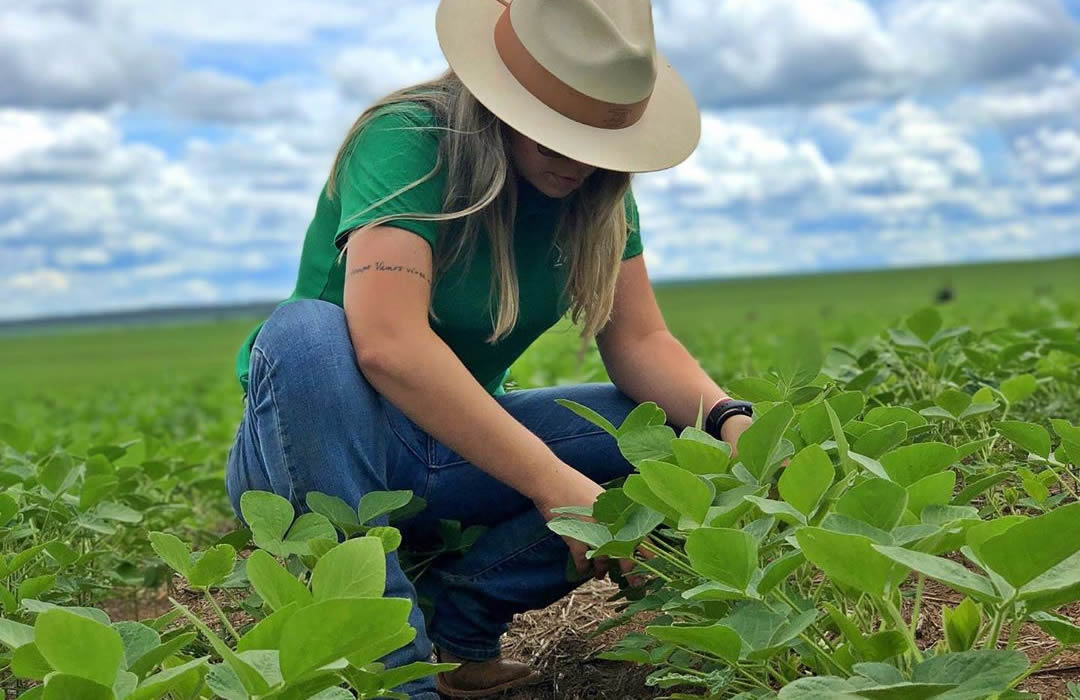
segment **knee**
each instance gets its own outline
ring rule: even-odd
[[[313,353],[327,353],[331,351],[347,351],[351,356],[351,348],[344,311],[340,306],[320,300],[302,299],[285,304],[275,309],[268,318],[257,336],[254,345],[263,355],[274,360],[281,360],[292,354],[309,355]]]
[[[288,303],[275,309],[259,332],[254,344],[252,375],[253,385],[265,372],[289,377],[288,384],[292,386],[318,383],[319,387],[303,386],[303,392],[326,395],[334,392],[329,390],[355,384],[362,376],[357,367],[343,308],[329,302],[306,299]],[[259,355],[267,367],[256,370],[255,363]]]

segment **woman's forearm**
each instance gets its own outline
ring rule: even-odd
[[[367,344],[356,354],[360,369],[374,388],[426,432],[483,471],[535,501],[543,500],[570,480],[585,478],[560,460],[541,440],[510,415],[476,380],[442,339],[430,329],[422,329],[394,338]]]
[[[678,340],[667,329],[655,331],[636,342],[627,344],[605,358],[605,366],[612,381],[620,390],[636,402],[654,401],[665,411],[670,422],[681,427],[694,424],[700,408],[706,414],[715,403],[727,396],[726,392],[714,382]]]

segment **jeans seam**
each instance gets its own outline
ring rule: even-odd
[[[567,440],[588,437],[593,437],[603,434],[608,434],[606,430],[600,429],[589,432],[562,436],[560,437],[543,440],[544,444],[549,446],[553,444]],[[434,464],[434,439],[429,439],[430,453],[428,463],[429,467],[436,470],[448,467],[456,466],[462,464],[469,464],[468,460],[461,459],[441,464]]]
[[[272,379],[272,374],[277,366],[270,363],[264,353],[264,358],[267,362],[267,372],[264,380],[269,386],[270,397],[274,411],[274,425],[281,448],[281,457],[289,483],[289,502],[295,506],[297,505],[296,489],[296,476],[290,464],[288,456],[288,445],[281,422],[281,416]]]
[[[456,574],[449,572],[442,572],[440,575],[447,580],[458,583],[475,583],[477,579],[497,568],[502,566],[512,559],[540,545],[545,544],[554,537],[560,537],[557,533],[550,531],[542,537],[534,541],[529,544],[507,554],[501,558],[489,564],[480,570],[466,576]]]
[[[424,456],[409,443],[395,425],[384,405],[383,410],[383,414],[389,428],[406,449],[417,459],[426,464],[430,464],[430,460],[425,460]],[[385,401],[387,400],[380,395],[380,401]]]

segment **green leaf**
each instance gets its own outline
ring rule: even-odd
[[[1076,553],[1080,550],[1080,503],[1073,503],[1040,516],[1017,524],[973,548],[981,560],[1014,587],[1018,589]]]
[[[766,379],[758,377],[747,377],[730,381],[725,386],[732,395],[751,402],[779,402],[784,399],[784,395],[776,385]]]
[[[38,475],[39,482],[51,492],[57,494],[64,492],[73,485],[77,476],[74,461],[66,452],[59,450],[53,452],[44,464],[39,468]]]
[[[111,688],[125,659],[123,642],[118,632],[110,627],[94,620],[60,609],[40,613],[35,622],[35,644],[42,655],[56,671],[81,677]]]
[[[172,689],[185,683],[200,679],[204,671],[208,666],[208,657],[201,657],[180,665],[169,668],[145,679],[133,693],[123,700],[155,700],[162,697]]]
[[[865,422],[882,427],[898,422],[904,422],[909,431],[927,424],[927,420],[911,409],[906,407],[876,407],[868,412],[864,418]]]
[[[205,678],[205,683],[215,696],[227,700],[250,700],[250,695],[237,674],[226,664],[216,664],[211,666],[209,672]]]
[[[997,402],[988,402],[986,403],[974,403],[962,412],[958,417],[961,422],[967,421],[972,418],[987,414],[996,411],[999,406]]]
[[[952,496],[956,481],[956,472],[949,470],[924,477],[924,478],[907,487],[908,497],[908,510],[917,517],[921,516],[922,511],[929,505],[946,505]]]
[[[765,515],[775,517],[782,522],[793,525],[805,525],[807,522],[806,516],[787,503],[758,497],[749,495],[743,497],[755,506]]]
[[[883,479],[875,478],[863,482],[848,490],[836,503],[835,512],[861,521],[886,532],[890,531],[897,525],[907,506],[908,495],[905,489],[892,482]]]
[[[807,408],[799,418],[799,428],[802,435],[808,443],[819,443],[829,437],[833,431],[825,405],[826,403],[833,409],[842,426],[854,419],[863,410],[865,403],[865,397],[861,392],[851,391],[838,394]]]
[[[9,495],[5,493],[0,493],[0,527],[6,526],[19,511],[18,503]]]
[[[977,640],[982,620],[981,607],[970,598],[965,598],[962,603],[954,608],[944,606],[942,610],[943,616],[943,627],[948,648],[951,652],[962,652],[970,650]]]
[[[638,469],[648,485],[651,491],[680,514],[699,524],[703,523],[715,495],[714,488],[710,482],[693,473],[669,463],[650,460],[644,460],[638,465]]]
[[[382,516],[390,513],[409,504],[413,497],[413,491],[399,490],[397,491],[390,491],[370,492],[361,497],[357,510],[357,519],[359,523],[366,524]]]
[[[9,649],[13,651],[19,647],[34,642],[34,628],[27,625],[10,620],[0,618],[0,642]]]
[[[160,636],[156,630],[144,624],[130,621],[121,621],[112,625],[120,636],[123,644],[125,659],[124,668],[129,669],[140,658],[161,644]]]
[[[621,430],[617,441],[619,449],[624,458],[636,467],[644,460],[653,460],[662,461],[672,456],[671,442],[676,438],[675,432],[671,427],[664,425],[645,426],[625,433]]]
[[[18,586],[17,593],[20,600],[24,598],[38,598],[40,594],[53,588],[56,584],[56,574],[50,574],[24,579]]]
[[[815,527],[806,527],[798,530],[795,535],[804,556],[820,568],[832,580],[864,592],[876,598],[880,598],[897,585],[907,574],[907,569],[899,566],[874,549],[873,541],[864,536],[838,533]]]
[[[808,518],[814,512],[822,497],[832,484],[835,474],[833,464],[823,449],[817,445],[810,445],[796,454],[781,475],[778,485],[780,497]]]
[[[1031,619],[1045,632],[1053,637],[1066,646],[1074,646],[1080,644],[1080,627],[1070,620],[1062,616],[1043,612],[1038,612],[1031,615]]]
[[[943,471],[957,461],[957,449],[944,443],[932,442],[910,444],[899,448],[882,456],[880,462],[893,480],[901,486],[907,487],[928,476]]]
[[[950,698],[977,700],[992,693],[1004,691],[1008,684],[1026,670],[1029,662],[1022,652],[989,649],[934,656],[917,665],[912,672],[912,682],[933,682],[959,684],[950,694]]]
[[[674,522],[678,522],[680,516],[677,510],[666,503],[651,491],[643,476],[639,474],[631,474],[625,481],[622,488],[624,493],[632,500],[663,515]]]
[[[396,551],[402,543],[402,537],[401,532],[398,528],[391,526],[377,526],[369,529],[366,534],[367,537],[376,538],[380,541],[383,551],[386,554]]]
[[[246,561],[247,576],[258,594],[274,611],[279,610],[292,603],[297,603],[300,608],[312,604],[313,599],[306,586],[274,560],[272,556],[261,550],[255,550]]]
[[[266,544],[273,548],[284,539],[285,535],[293,521],[295,512],[289,501],[273,493],[253,490],[244,492],[241,496],[241,510],[244,520],[251,529],[254,543],[259,547],[266,549]]]
[[[306,502],[311,511],[323,515],[347,536],[351,536],[359,531],[360,524],[356,510],[343,500],[337,497],[313,491],[306,494]]]
[[[161,532],[151,532],[149,536],[153,550],[164,562],[177,572],[186,577],[191,565],[191,552],[187,545],[174,535]]]
[[[384,592],[386,577],[386,559],[381,540],[372,536],[344,541],[336,546],[320,558],[313,571],[311,578],[311,591],[316,602],[333,598],[380,597]]]
[[[650,426],[656,427],[663,426],[666,421],[666,413],[655,403],[650,401],[640,404],[629,413],[618,428],[617,433],[619,437]]]
[[[99,504],[95,511],[96,516],[103,519],[132,524],[140,522],[143,517],[142,513],[122,504],[113,502],[104,502]]]
[[[115,695],[112,688],[83,677],[77,675],[64,673],[56,673],[48,676],[42,696],[42,700],[115,700]]]
[[[554,532],[562,536],[570,537],[586,544],[593,548],[597,548],[612,540],[611,534],[607,527],[598,523],[567,517],[560,517],[547,522],[547,527]]]
[[[794,409],[790,404],[782,403],[774,407],[766,413],[755,418],[752,424],[739,437],[737,450],[739,458],[750,473],[761,480],[770,464],[770,458],[794,417]]]
[[[1019,421],[998,421],[991,425],[1015,445],[1029,452],[1037,455],[1045,459],[1049,456],[1051,445],[1049,432],[1043,426]]]
[[[31,643],[17,648],[11,658],[11,671],[16,677],[24,679],[41,680],[55,671],[42,655],[35,644]]]
[[[375,648],[405,628],[415,636],[415,631],[407,624],[411,604],[409,600],[397,598],[345,598],[324,600],[307,607],[303,614],[293,615],[285,624],[281,639],[280,664],[282,675],[287,682],[294,682],[327,664],[367,648]]]
[[[886,426],[872,429],[857,439],[852,447],[852,451],[876,459],[903,442],[907,436],[907,425],[901,420]]]
[[[221,544],[213,547],[203,553],[191,567],[187,578],[189,583],[193,588],[204,589],[221,584],[232,572],[236,559],[236,551],[231,545]]]
[[[647,634],[658,640],[714,654],[733,664],[737,663],[741,652],[742,642],[738,634],[732,628],[719,624],[705,626],[672,626],[650,625],[645,630]]]
[[[246,632],[237,642],[236,649],[237,653],[254,650],[275,650],[279,648],[284,626],[288,619],[300,609],[300,605],[294,602],[288,604],[259,621]]]
[[[806,562],[805,556],[800,552],[792,552],[771,562],[763,571],[760,581],[756,584],[755,589],[759,595],[764,596],[782,582],[800,566]]]
[[[556,403],[570,410],[574,413],[596,426],[602,429],[613,437],[617,437],[618,431],[611,422],[592,409],[579,403],[574,402],[566,399],[554,399]]]
[[[935,398],[936,405],[942,408],[952,417],[958,417],[972,404],[972,397],[963,392],[953,389],[946,389]]]
[[[386,689],[392,689],[409,682],[445,671],[450,671],[458,666],[454,664],[438,664],[423,662],[414,662],[406,665],[384,670],[380,675],[382,687]]]
[[[1010,404],[1021,402],[1032,396],[1038,388],[1038,384],[1036,378],[1030,374],[1024,374],[1017,376],[1011,377],[1001,383],[1000,389]]]
[[[686,554],[695,570],[707,577],[730,586],[740,591],[745,591],[758,567],[758,548],[756,540],[746,531],[732,529],[704,527],[693,530],[688,536],[685,545]]]
[[[909,317],[906,321],[906,326],[921,340],[925,343],[929,343],[930,341],[941,328],[943,324],[942,317],[938,311],[930,307],[926,307]]]
[[[821,350],[821,339],[814,333],[806,329],[802,329],[781,343],[775,356],[777,374],[788,387],[799,387],[809,384],[818,376],[823,364],[823,356]]]
[[[997,484],[1010,478],[1011,475],[1007,472],[999,472],[975,480],[968,484],[955,495],[951,502],[954,505],[964,505],[970,503],[975,497],[988,490]]]
[[[283,543],[284,550],[289,553],[308,554],[312,553],[310,546],[310,541],[322,539],[333,543],[337,542],[337,531],[325,516],[315,513],[305,513],[296,518]]]
[[[999,602],[1000,598],[991,583],[986,577],[971,571],[954,561],[898,547],[873,545],[875,550],[886,557],[906,567],[914,570],[981,601],[990,603]]]
[[[184,633],[171,638],[167,641],[147,652],[132,664],[128,665],[128,670],[140,677],[146,676],[157,666],[190,644],[198,635],[194,633]]]
[[[691,428],[687,428],[683,433],[683,437],[671,440],[670,447],[680,467],[696,474],[720,474],[727,473],[730,468],[731,447],[727,443],[715,439],[705,433],[695,434],[691,437],[686,437]]]
[[[1063,440],[1075,443],[1080,444],[1080,427],[1073,426],[1065,420],[1057,419],[1052,419],[1051,423],[1057,435]]]

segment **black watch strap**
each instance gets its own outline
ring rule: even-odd
[[[753,404],[745,401],[731,400],[723,400],[715,405],[710,411],[704,422],[704,431],[717,439],[721,439],[721,430],[725,421],[735,415],[753,416]]]

